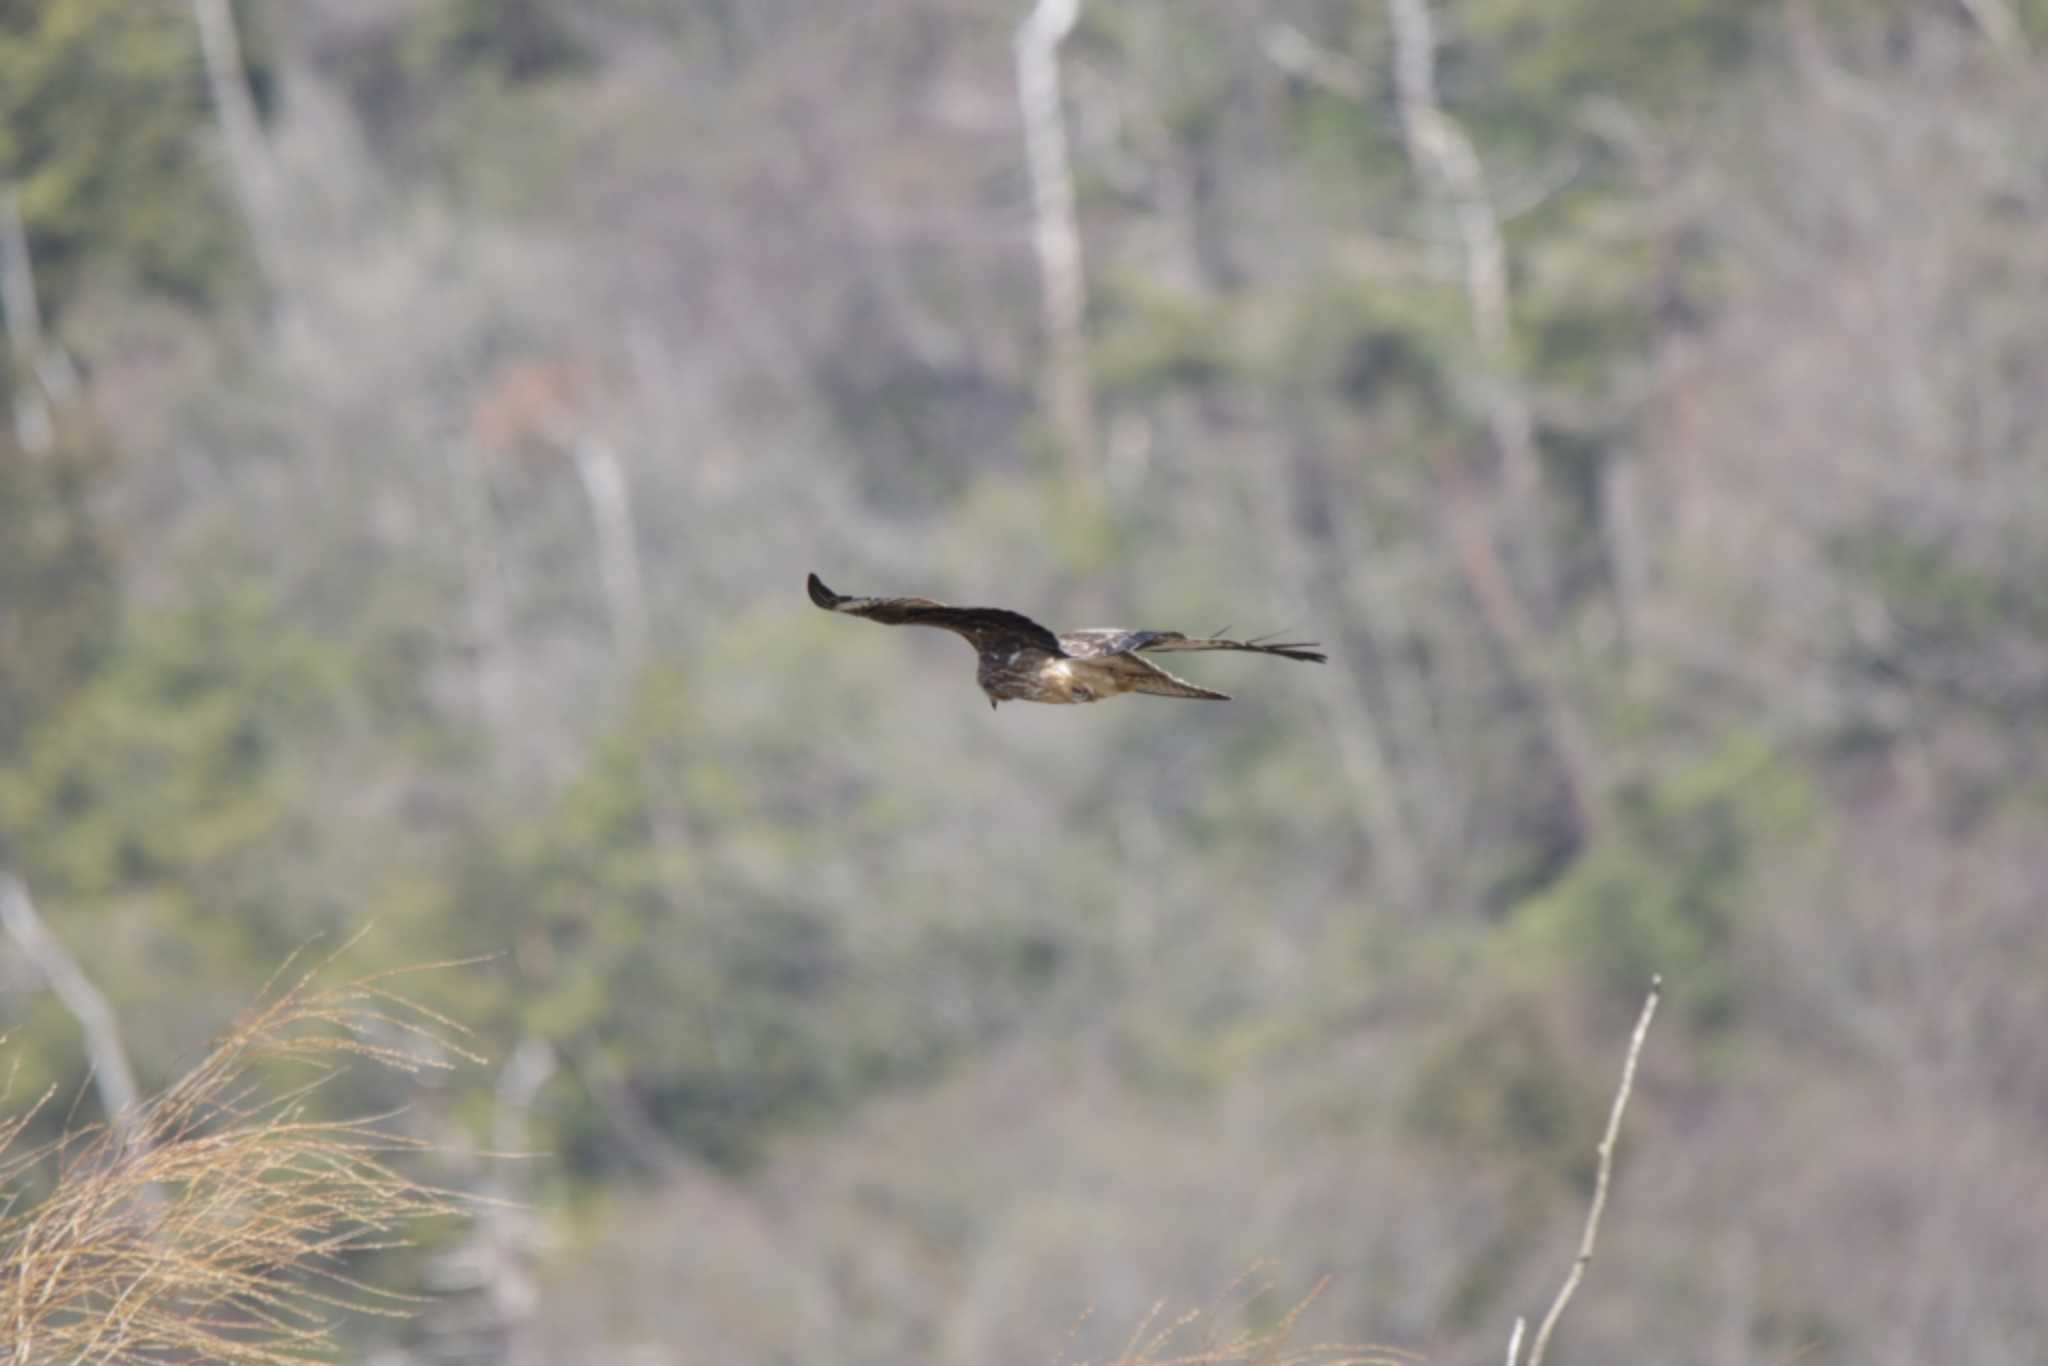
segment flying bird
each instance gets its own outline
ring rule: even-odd
[[[1177,677],[1142,656],[1177,651],[1244,651],[1316,663],[1327,661],[1314,642],[1275,643],[1192,637],[1173,631],[1086,629],[1057,634],[1018,612],[995,608],[950,606],[924,598],[860,598],[833,593],[814,572],[808,579],[809,596],[819,608],[891,625],[930,626],[960,634],[975,648],[979,659],[977,679],[993,708],[1005,700],[1073,704],[1099,701],[1130,692],[1193,699],[1229,700],[1227,694],[1202,688]]]

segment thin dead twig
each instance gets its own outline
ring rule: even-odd
[[[1662,993],[1662,976],[1655,975],[1629,1044],[1621,1079],[1616,1092],[1606,1129],[1599,1146],[1595,1188],[1577,1256],[1559,1292],[1539,1326],[1528,1360],[1528,1366],[1541,1366],[1553,1330],[1575,1292],[1591,1260],[1610,1185],[1613,1155],[1623,1114],[1631,1094],[1640,1054]],[[1525,1322],[1518,1318],[1507,1358],[1508,1366],[1516,1366],[1516,1355]]]

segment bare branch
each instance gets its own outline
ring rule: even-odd
[[[1081,0],[1039,0],[1015,34],[1019,102],[1033,195],[1036,249],[1041,275],[1043,317],[1048,348],[1045,387],[1069,479],[1092,480],[1098,467],[1098,439],[1085,350],[1086,284],[1061,93],[1058,49],[1078,20]]]
[[[1261,47],[1268,59],[1283,71],[1345,98],[1362,101],[1368,94],[1367,76],[1359,63],[1316,42],[1292,24],[1274,23],[1261,33]]]
[[[0,923],[50,986],[53,993],[80,1025],[95,1084],[113,1132],[124,1142],[132,1138],[137,1086],[119,1031],[118,1022],[105,997],[89,979],[64,944],[49,931],[36,910],[25,880],[10,871],[0,871]]]
[[[1526,1327],[1526,1317],[1517,1316],[1508,1346],[1505,1366],[1517,1366],[1521,1344]]]
[[[233,183],[262,271],[273,288],[279,281],[279,266],[274,219],[279,203],[276,172],[245,74],[236,23],[229,0],[192,0],[194,18],[199,34],[208,84],[219,122]]]
[[[1575,1291],[1593,1255],[1598,1230],[1610,1184],[1613,1154],[1621,1121],[1632,1090],[1638,1060],[1662,993],[1662,974],[1655,975],[1627,1051],[1622,1077],[1615,1095],[1606,1130],[1599,1146],[1595,1189],[1577,1257],[1565,1281],[1541,1323],[1531,1350],[1528,1366],[1541,1366],[1552,1331]],[[1520,1319],[1515,1330],[1517,1342],[1521,1332]],[[1514,1360],[1511,1346],[1510,1366]]]
[[[2027,49],[2027,37],[2012,9],[2005,0],[1957,0],[1962,8],[1991,44],[2002,52],[2024,53]]]

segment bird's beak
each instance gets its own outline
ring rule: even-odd
[[[996,710],[999,705],[999,700],[994,698],[990,699],[992,711]]]

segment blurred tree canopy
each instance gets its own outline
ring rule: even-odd
[[[2048,817],[2048,353],[2043,0],[1952,4],[1451,0],[1430,4],[1437,143],[1404,123],[1395,8],[1359,0],[1092,0],[1060,55],[1087,292],[1085,364],[1102,435],[1099,469],[1070,479],[1040,405],[1039,272],[1013,85],[1015,6],[968,0],[238,5],[293,266],[257,310],[190,11],[182,4],[0,3],[0,177],[19,186],[37,283],[85,381],[47,450],[0,436],[0,851],[117,1006],[146,1075],[169,1076],[285,953],[375,923],[360,952],[394,962],[485,956],[434,989],[497,1053],[558,1060],[523,1099],[511,1064],[424,1102],[423,1132],[520,1127],[575,1263],[660,1270],[661,1290],[561,1267],[542,1295],[607,1352],[669,1340],[726,1360],[1030,1360],[1099,1295],[1102,1322],[1284,1247],[1345,1277],[1335,1334],[1475,1354],[1551,1280],[1552,1225],[1580,1200],[1612,1044],[1653,970],[1671,983],[1670,1029],[1647,1077],[1635,1247],[1583,1321],[1588,1356],[1646,1362],[1790,1357],[1819,1339],[1840,1359],[2026,1360],[2046,1328],[2036,1297],[1986,1289],[2042,1265],[2026,1195],[2046,1198],[2041,822]],[[958,641],[825,618],[800,593],[808,568],[847,588],[1009,604],[1053,622],[1298,630],[1333,653],[1317,673],[1199,660],[1232,705],[986,710]],[[31,1083],[75,1073],[73,1034],[25,972],[0,962],[0,1028]],[[782,1278],[768,1313],[690,1257],[704,1231]],[[13,356],[8,397],[41,381]]]
[[[0,7],[0,179],[18,184],[46,305],[61,305],[86,274],[96,269],[131,273],[143,285],[194,298],[205,295],[236,267],[240,239],[208,150],[209,114],[196,30],[185,5],[129,5],[116,0],[38,0]]]

